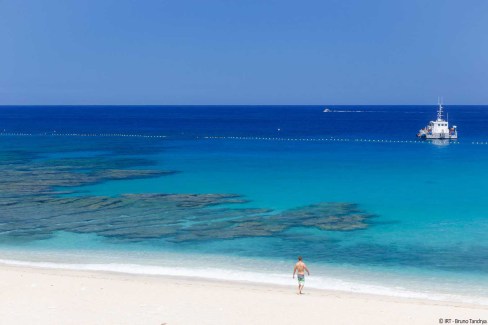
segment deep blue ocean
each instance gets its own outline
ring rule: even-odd
[[[323,113],[324,106],[72,106],[0,107],[0,159],[3,183],[0,187],[0,259],[4,263],[149,274],[176,275],[294,285],[290,275],[297,256],[302,254],[312,273],[306,286],[350,291],[488,303],[488,106],[446,106],[450,124],[458,126],[459,140],[455,142],[428,142],[416,140],[416,132],[436,117],[436,106],[327,106],[333,112]]]

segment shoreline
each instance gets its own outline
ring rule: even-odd
[[[14,259],[10,258],[0,258],[0,266],[7,266],[34,269],[40,269],[79,272],[87,272],[115,274],[131,276],[143,276],[198,280],[213,282],[239,283],[259,286],[288,287],[296,282],[291,280],[291,273],[262,271],[233,268],[231,264],[215,264],[211,267],[200,266],[196,267],[188,265],[181,266],[176,262],[178,266],[151,264],[139,264],[140,261],[135,260],[123,263],[119,260],[106,261],[102,263],[94,260],[81,262],[54,260],[47,261],[18,259]],[[391,279],[386,283],[371,282],[338,276],[337,271],[327,274],[331,270],[322,270],[323,274],[315,272],[312,278],[307,278],[307,288],[319,291],[336,292],[348,294],[370,295],[380,297],[403,298],[407,299],[488,307],[488,297],[480,296],[475,292],[458,292],[454,287],[447,290],[440,290],[441,286],[451,285],[447,283],[438,283],[438,288],[424,280],[412,288],[412,282],[405,286],[405,280],[401,278],[396,278],[394,287]],[[368,274],[366,278],[374,273],[375,277],[387,275],[378,270]],[[486,286],[485,282],[477,282],[477,287]]]
[[[488,306],[474,304],[388,296],[307,288],[303,296],[296,295],[296,288],[292,283],[288,286],[185,277],[131,274],[103,271],[84,271],[8,265],[0,264],[0,294],[4,303],[0,305],[0,321],[7,323],[47,323],[54,318],[58,323],[113,324],[220,324],[289,324],[298,322],[351,324],[357,322],[369,324],[438,324],[439,318],[488,320]]]

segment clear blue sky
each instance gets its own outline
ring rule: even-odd
[[[323,0],[312,1],[270,0],[131,0],[0,0],[0,104],[427,104],[435,104],[438,96],[444,96],[446,104],[488,104],[488,0]]]

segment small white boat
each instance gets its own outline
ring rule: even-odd
[[[430,123],[425,127],[418,132],[417,137],[424,139],[457,139],[458,137],[457,130],[457,126],[453,125],[450,129],[448,120],[444,120],[443,115],[443,108],[442,103],[439,99],[439,105],[437,113],[437,119],[434,121],[430,121]]]
[[[333,111],[328,108],[326,108],[322,111],[325,113],[331,112]]]

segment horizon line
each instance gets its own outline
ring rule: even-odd
[[[0,104],[0,107],[43,107],[47,106],[56,107],[61,107],[65,106],[78,107],[80,106],[85,107],[116,107],[118,106],[133,107],[137,106],[142,107],[192,107],[205,106],[222,107],[226,106],[249,107],[290,107],[303,106],[305,107],[320,106],[324,107],[329,106],[436,106],[439,104],[428,103],[430,104]],[[488,106],[488,104],[449,104],[444,106]]]

